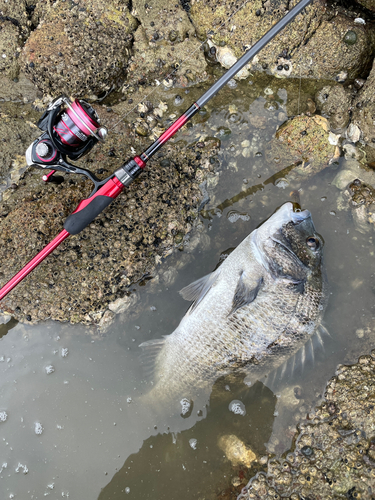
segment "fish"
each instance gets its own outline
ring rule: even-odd
[[[190,401],[197,392],[209,388],[219,377],[234,373],[243,373],[254,381],[280,366],[299,351],[320,326],[327,300],[327,289],[323,258],[324,239],[316,231],[309,211],[298,209],[296,204],[287,201],[275,213],[251,233],[237,246],[214,272],[194,282],[181,290],[182,298],[193,302],[173,333],[163,338],[146,342],[141,345],[153,366],[153,386],[147,396],[156,401],[184,397],[184,401]]]

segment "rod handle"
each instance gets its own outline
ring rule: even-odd
[[[124,186],[115,176],[110,179],[93,195],[88,198],[81,201],[76,209],[66,220],[64,224],[64,228],[70,235],[75,235],[82,231],[86,227],[120,194],[124,187]]]

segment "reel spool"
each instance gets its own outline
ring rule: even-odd
[[[28,165],[46,169],[57,170],[72,173],[80,173],[87,176],[92,180],[96,180],[95,175],[85,169],[80,169],[68,163],[66,157],[72,160],[77,160],[90,151],[97,142],[104,142],[107,135],[107,129],[100,125],[100,120],[96,112],[88,102],[76,99],[72,103],[65,95],[53,100],[36,125],[44,132],[26,151],[26,160]],[[54,178],[49,175],[42,178],[47,182],[61,182],[62,178]]]
[[[84,100],[76,100],[71,104],[66,98],[62,98],[67,106],[67,110],[57,115],[57,123],[54,125],[55,112],[48,122],[47,129],[51,137],[55,139],[59,151],[63,152],[73,159],[72,156],[76,159],[78,154],[81,156],[87,152],[89,146],[92,146],[99,141],[103,142],[107,134],[107,129],[104,127],[100,127],[100,120],[95,110]]]

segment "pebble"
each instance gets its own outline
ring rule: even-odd
[[[355,333],[356,333],[357,338],[363,338],[364,336],[364,329],[362,328],[358,329],[357,329]]]
[[[135,130],[138,135],[144,137],[146,137],[148,134],[148,129],[144,126],[140,124],[136,127],[136,129]]]

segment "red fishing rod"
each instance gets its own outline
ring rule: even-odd
[[[46,181],[62,182],[62,177],[52,175],[57,171],[86,175],[94,184],[94,189],[88,198],[81,201],[75,211],[66,219],[63,230],[20,271],[0,289],[0,301],[4,297],[70,235],[76,235],[94,220],[120,193],[126,187],[138,177],[151,157],[223,87],[270,41],[313,0],[302,0],[292,9],[257,42],[148,148],[142,154],[131,159],[109,177],[101,181],[90,171],[76,167],[67,161],[67,157],[73,160],[77,160],[89,151],[98,141],[104,141],[108,130],[100,125],[100,121],[94,109],[85,100],[76,100],[72,103],[64,96],[60,97],[52,102],[38,123],[38,127],[45,132],[26,150],[27,165],[52,170],[42,178]]]

